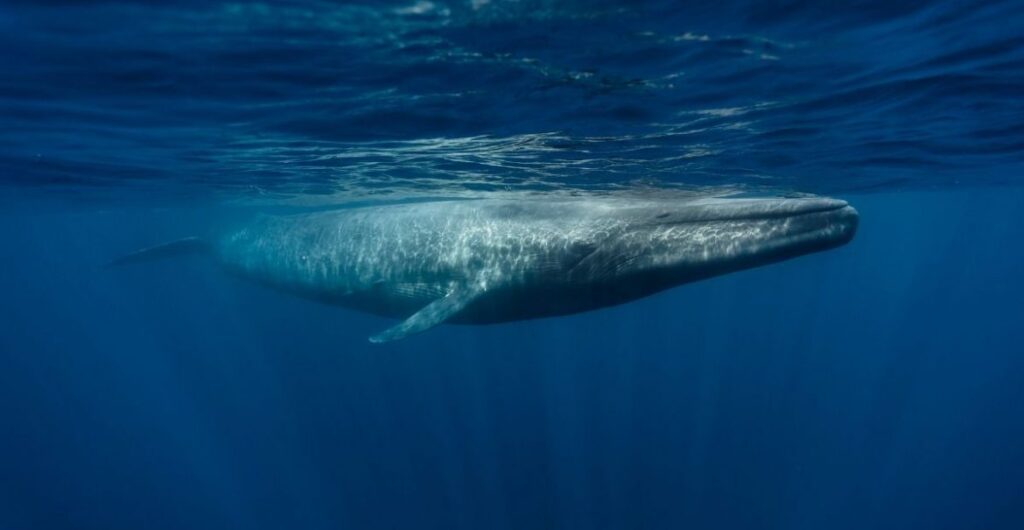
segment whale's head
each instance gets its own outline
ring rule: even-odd
[[[829,249],[845,244],[853,238],[858,224],[858,213],[844,201],[826,198],[777,198],[745,199],[703,199],[679,203],[653,202],[630,211],[628,227],[606,243],[589,263],[602,277],[630,278],[644,290],[654,290]]]

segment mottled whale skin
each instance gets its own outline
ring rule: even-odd
[[[207,242],[191,238],[136,252],[114,262],[125,263],[192,251],[210,252],[229,272],[297,295],[366,312],[404,319],[401,323],[371,338],[375,343],[399,339],[441,323],[486,324],[569,314],[620,304],[682,284],[842,245],[852,239],[858,223],[858,213],[844,201],[826,198],[661,200],[606,198],[532,200],[489,199],[411,203],[281,216],[265,216]]]

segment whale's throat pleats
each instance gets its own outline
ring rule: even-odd
[[[475,285],[453,285],[444,296],[433,301],[400,323],[380,333],[369,338],[372,343],[379,343],[393,341],[421,332],[444,322],[461,311],[485,291],[481,284]]]

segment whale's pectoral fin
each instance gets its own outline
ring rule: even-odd
[[[483,292],[482,289],[478,289],[467,286],[458,286],[451,289],[447,295],[432,302],[399,324],[369,338],[370,342],[381,343],[400,339],[424,331],[445,321],[463,309]]]

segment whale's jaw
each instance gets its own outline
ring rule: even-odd
[[[853,239],[859,223],[859,216],[856,210],[844,201],[829,199],[806,199],[806,204],[778,203],[774,207],[770,202],[764,210],[741,216],[728,222],[732,229],[725,232],[719,242],[720,250],[711,254],[721,259],[729,259],[734,252],[737,258],[767,263],[779,260],[834,248],[844,245]]]
[[[759,266],[844,245],[853,239],[859,220],[858,212],[843,200],[810,198],[806,199],[715,199],[684,204],[660,213],[655,213],[601,250],[607,255],[601,262],[608,264],[602,273],[607,281],[630,281],[650,292],[730,272]]]

